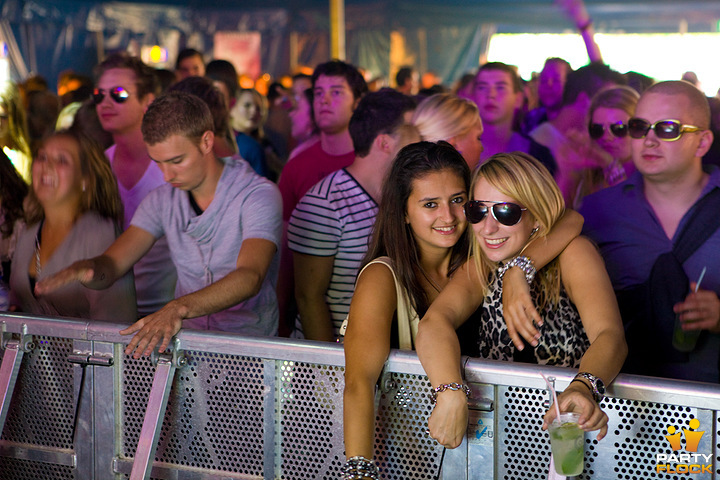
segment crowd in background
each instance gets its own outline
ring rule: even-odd
[[[391,89],[369,81],[356,66],[335,59],[267,86],[266,91],[241,86],[233,64],[189,48],[180,52],[174,71],[156,70],[123,52],[107,56],[91,77],[71,72],[61,75],[56,95],[39,76],[4,86],[0,98],[0,249],[3,309],[133,324],[122,332],[136,334],[126,352],[140,355],[165,346],[180,327],[333,341],[346,334],[347,372],[346,401],[354,413],[346,419],[347,470],[372,472],[372,388],[390,348],[417,349],[423,364],[441,396],[430,426],[433,437],[454,447],[468,418],[451,413],[464,402],[458,354],[581,368],[580,379],[561,399],[564,407],[582,410],[587,430],[606,428],[599,406],[603,385],[616,377],[627,355],[626,371],[718,383],[720,311],[717,247],[718,206],[720,151],[719,99],[706,97],[688,81],[657,82],[636,72],[621,74],[602,62],[585,9],[568,9],[586,43],[590,62],[576,71],[560,58],[548,58],[541,72],[524,82],[513,65],[489,61],[447,87],[436,79],[427,84],[410,65],[399,69]],[[675,336],[701,331],[689,348],[676,346]],[[670,331],[675,321],[685,324],[679,333]],[[577,237],[582,230],[596,245]]]

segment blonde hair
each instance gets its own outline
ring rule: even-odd
[[[29,182],[30,176],[32,153],[31,154],[29,135],[26,115],[19,89],[13,82],[5,82],[0,87],[0,104],[4,108],[7,119],[7,130],[5,138],[0,138],[0,148],[5,147],[21,153],[17,158],[12,158],[16,168],[26,182]]]
[[[589,112],[589,117],[591,121],[594,111],[601,107],[618,109],[623,111],[631,117],[634,115],[636,106],[640,96],[635,90],[627,86],[621,86],[600,91],[593,97]]]
[[[479,110],[474,103],[451,94],[443,93],[430,96],[420,103],[414,113],[410,123],[416,127],[424,141],[436,142],[441,140],[449,141],[454,137],[464,135],[469,131],[480,121]]]
[[[565,212],[565,204],[561,192],[551,174],[541,163],[531,156],[520,152],[496,154],[478,167],[473,177],[470,191],[471,199],[474,199],[474,190],[479,180],[483,178],[494,188],[504,195],[510,197],[528,210],[523,214],[532,216],[532,221],[537,221],[538,229],[531,239],[545,238]],[[541,297],[537,308],[542,309],[551,302],[555,303],[559,300],[560,284],[560,276],[557,258],[536,274],[540,284]],[[470,251],[482,282],[489,281],[491,273],[497,271],[497,262],[490,261],[482,250],[477,239],[474,235]],[[486,292],[488,285],[482,286]]]

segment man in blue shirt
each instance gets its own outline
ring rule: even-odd
[[[703,170],[701,159],[712,143],[713,136],[709,129],[710,114],[705,95],[686,81],[660,82],[646,90],[639,101],[635,117],[628,122],[632,139],[633,159],[638,172],[625,182],[587,197],[581,210],[586,219],[584,233],[598,243],[619,300],[628,339],[629,354],[624,372],[710,382],[719,382],[720,322],[720,239],[718,199],[720,195],[720,170]],[[672,345],[674,315],[678,314],[684,331],[702,330],[700,337],[692,352],[682,352]],[[708,270],[698,290],[696,283],[705,266]],[[670,270],[673,264],[679,265],[675,271]]]

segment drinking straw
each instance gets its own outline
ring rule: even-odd
[[[700,285],[705,275],[707,268],[707,266],[705,266],[701,272],[697,282],[696,281],[696,286],[694,292],[697,293],[700,287]]]
[[[561,420],[561,416],[558,403],[557,395],[555,390],[553,386],[548,379],[542,372],[541,375],[545,382],[548,388],[551,392],[553,397],[553,402],[557,416],[558,422],[562,421]]]

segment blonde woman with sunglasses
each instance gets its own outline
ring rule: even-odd
[[[465,214],[473,229],[472,257],[432,304],[420,323],[417,339],[417,353],[434,387],[437,403],[429,422],[430,435],[447,447],[454,448],[460,444],[467,428],[467,404],[461,374],[460,354],[455,331],[481,303],[483,311],[479,334],[480,356],[490,359],[525,362],[579,368],[580,372],[559,398],[560,410],[581,412],[580,427],[587,431],[600,429],[598,440],[607,432],[607,415],[598,407],[604,392],[604,384],[611,382],[620,370],[627,352],[620,315],[610,282],[601,258],[593,245],[582,237],[574,239],[556,259],[538,271],[523,253],[529,245],[544,242],[566,210],[561,193],[547,169],[531,156],[517,153],[494,155],[476,171],[471,188],[471,199],[465,206]],[[525,274],[541,316],[535,336],[529,344],[517,345],[511,341],[503,316],[502,295],[504,272],[511,266],[519,266]],[[545,426],[554,420],[554,409],[545,414]]]
[[[601,91],[593,97],[589,112],[588,132],[594,143],[610,156],[611,160],[603,170],[603,177],[607,186],[611,186],[623,181],[636,170],[632,162],[631,138],[628,134],[628,120],[634,115],[639,95],[633,88],[622,86]]]

